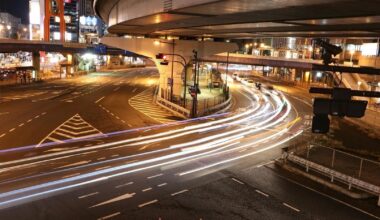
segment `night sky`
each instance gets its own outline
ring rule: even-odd
[[[29,0],[0,0],[0,11],[3,12],[7,12],[12,14],[13,15],[22,19],[22,23],[24,24],[28,24],[29,22]]]

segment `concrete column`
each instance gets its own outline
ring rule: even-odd
[[[183,65],[177,62],[171,63],[173,51],[173,43],[174,45],[174,54],[178,54],[185,58],[187,64],[193,59],[193,50],[197,51],[199,58],[224,52],[233,52],[238,49],[237,45],[233,43],[202,41],[172,40],[155,39],[145,38],[135,38],[129,39],[125,38],[105,37],[101,39],[102,43],[110,46],[126,50],[149,57],[154,61],[160,74],[159,86],[160,86],[159,94],[162,97],[167,97],[167,95],[161,93],[166,93],[170,91],[170,80],[172,71],[173,69],[173,97],[183,97],[183,81],[182,77],[183,69]],[[163,60],[156,59],[155,56],[159,53],[167,54],[168,65],[162,65],[159,63]],[[178,56],[174,56],[174,61],[185,62]]]
[[[39,80],[40,78],[40,53],[38,52],[33,52],[32,54],[32,58],[33,60],[32,61],[35,73],[35,80]]]
[[[296,69],[291,69],[290,80],[291,81],[295,81],[296,75]]]

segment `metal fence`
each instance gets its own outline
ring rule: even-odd
[[[314,144],[309,144],[303,147],[291,148],[291,151],[296,155],[307,160],[339,172],[352,177],[375,185],[380,186],[380,163],[376,161],[371,160],[325,146]]]
[[[225,96],[227,95],[222,94],[221,95],[215,96],[211,98],[203,99],[198,99],[197,102],[197,110],[198,112],[202,112],[213,107],[218,105],[226,101],[227,101],[228,97]],[[174,97],[172,102],[177,105],[184,107],[184,102],[183,98],[178,96],[179,97]],[[191,98],[186,98],[185,107],[187,109],[191,110],[193,103],[193,99]]]

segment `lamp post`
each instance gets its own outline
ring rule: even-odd
[[[165,59],[165,56],[172,56],[172,61],[171,59],[172,64],[174,63],[178,63],[182,65],[184,68],[185,73],[184,82],[184,101],[183,105],[185,109],[186,105],[186,93],[187,77],[187,73],[186,68],[187,64],[186,60],[182,55],[173,53],[174,54],[168,54],[160,53],[156,55],[156,59]],[[177,61],[174,60],[174,56],[180,57],[181,58],[183,62]],[[160,62],[161,65],[168,65],[168,61],[166,60],[162,61],[164,62]]]
[[[225,93],[227,96],[228,88],[228,81],[227,77],[228,75],[229,61],[229,52],[227,52],[227,62],[226,69],[226,73],[225,82],[226,80],[225,85]]]
[[[173,102],[173,94],[174,78],[174,56],[172,56],[171,74],[170,91],[170,101]],[[158,46],[161,43],[169,44],[172,45],[172,54],[167,54],[170,55],[175,55],[175,41],[173,38],[171,42],[161,41],[154,41],[154,45]]]
[[[192,117],[196,117],[197,113],[197,100],[198,88],[198,84],[197,77],[199,69],[198,56],[198,52],[195,50],[193,50],[194,57],[195,63],[195,68],[194,83],[195,95],[194,93],[193,99],[191,115]]]

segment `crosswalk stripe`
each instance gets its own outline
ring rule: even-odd
[[[57,132],[57,131],[54,133],[60,136],[65,137],[69,139],[71,139],[76,138],[70,135],[65,134],[61,132]]]
[[[170,119],[166,117],[172,117],[173,115],[165,110],[162,109],[158,106],[154,104],[153,99],[153,88],[151,87],[133,97],[128,101],[131,106],[137,110],[158,122],[163,123],[172,122],[177,120]]]
[[[66,133],[73,134],[71,135],[76,135],[85,134],[93,132],[97,132],[96,130],[92,129],[93,130],[88,130],[79,132],[75,132],[60,128],[56,130],[62,131]]]

